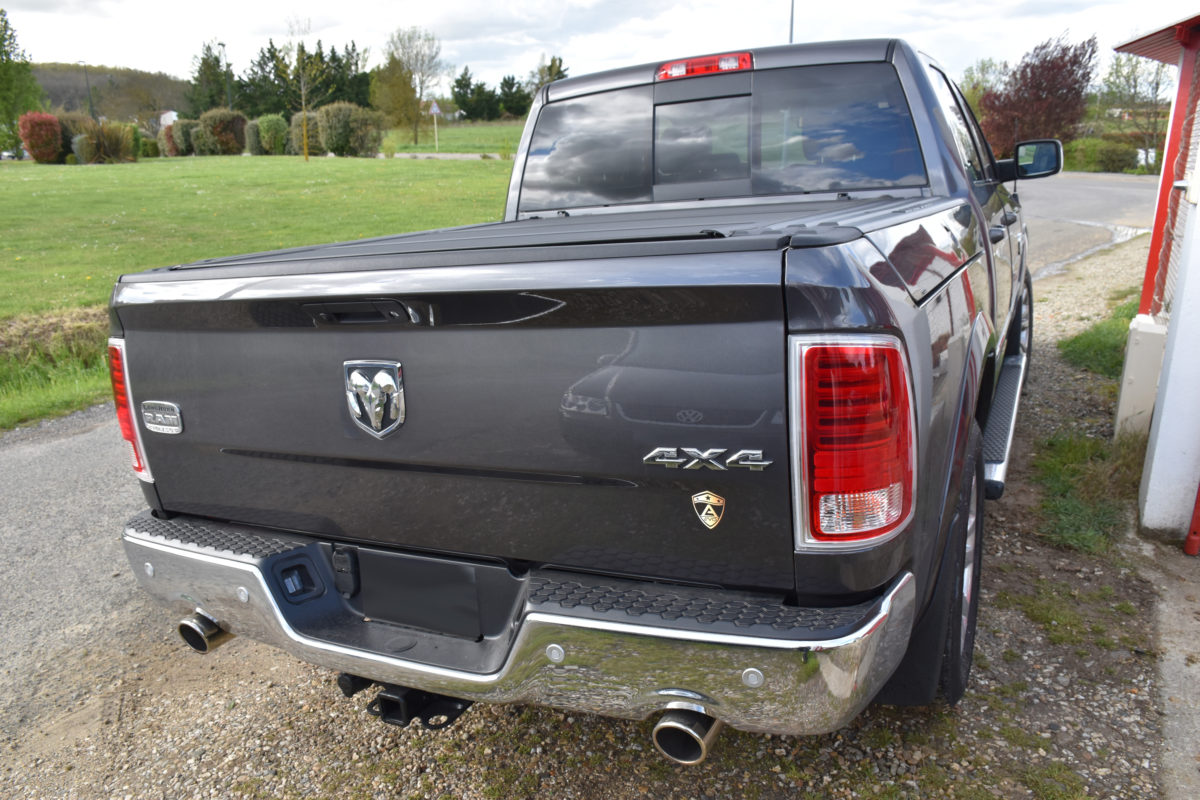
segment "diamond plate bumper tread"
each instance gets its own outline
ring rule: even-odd
[[[878,600],[837,608],[812,608],[785,606],[776,598],[734,592],[613,580],[593,583],[545,572],[531,576],[528,610],[569,616],[585,614],[592,618],[678,629],[704,629],[741,635],[771,638],[835,638],[850,632],[879,606]]]
[[[145,538],[216,553],[233,555],[246,560],[262,560],[304,546],[308,539],[269,532],[254,528],[191,517],[178,517],[167,520],[156,518],[148,510],[130,520],[126,526],[128,531]]]

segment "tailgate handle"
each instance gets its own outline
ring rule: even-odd
[[[393,299],[304,304],[303,308],[320,325],[402,324],[433,325],[432,310],[428,303],[407,302]]]

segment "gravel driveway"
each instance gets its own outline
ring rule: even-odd
[[[1138,575],[1133,557],[1092,558],[1050,549],[1038,539],[1037,491],[1027,480],[1031,446],[1060,426],[1073,426],[1105,436],[1111,431],[1111,391],[1059,361],[1052,340],[1104,315],[1110,290],[1137,286],[1145,259],[1146,236],[1073,265],[1071,272],[1038,282],[1035,355],[1009,492],[989,509],[976,671],[968,695],[956,708],[871,708],[847,729],[821,737],[776,737],[726,731],[709,762],[694,768],[676,767],[654,753],[649,723],[629,723],[538,708],[477,706],[443,732],[386,727],[363,712],[364,696],[347,701],[336,690],[333,675],[241,638],[205,657],[178,644],[171,619],[139,594],[117,541],[120,524],[142,505],[109,409],[103,408],[0,438],[0,471],[5,483],[0,540],[8,557],[0,563],[1,646],[6,654],[0,684],[0,797],[56,798],[689,797],[1159,797],[1160,717],[1155,697],[1154,589]],[[1067,607],[1075,612],[1069,624],[1051,623],[1038,609]]]

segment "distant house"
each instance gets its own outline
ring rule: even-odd
[[[176,122],[179,117],[178,112],[169,109],[168,111],[162,112],[159,117],[159,121],[160,129]]]

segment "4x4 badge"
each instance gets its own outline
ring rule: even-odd
[[[693,507],[700,521],[710,530],[715,528],[722,520],[726,502],[724,498],[709,491],[704,491],[691,496]]]
[[[345,361],[344,366],[346,400],[353,421],[366,432],[377,438],[381,439],[398,428],[405,421],[405,408],[402,365],[398,362],[386,361]]]

